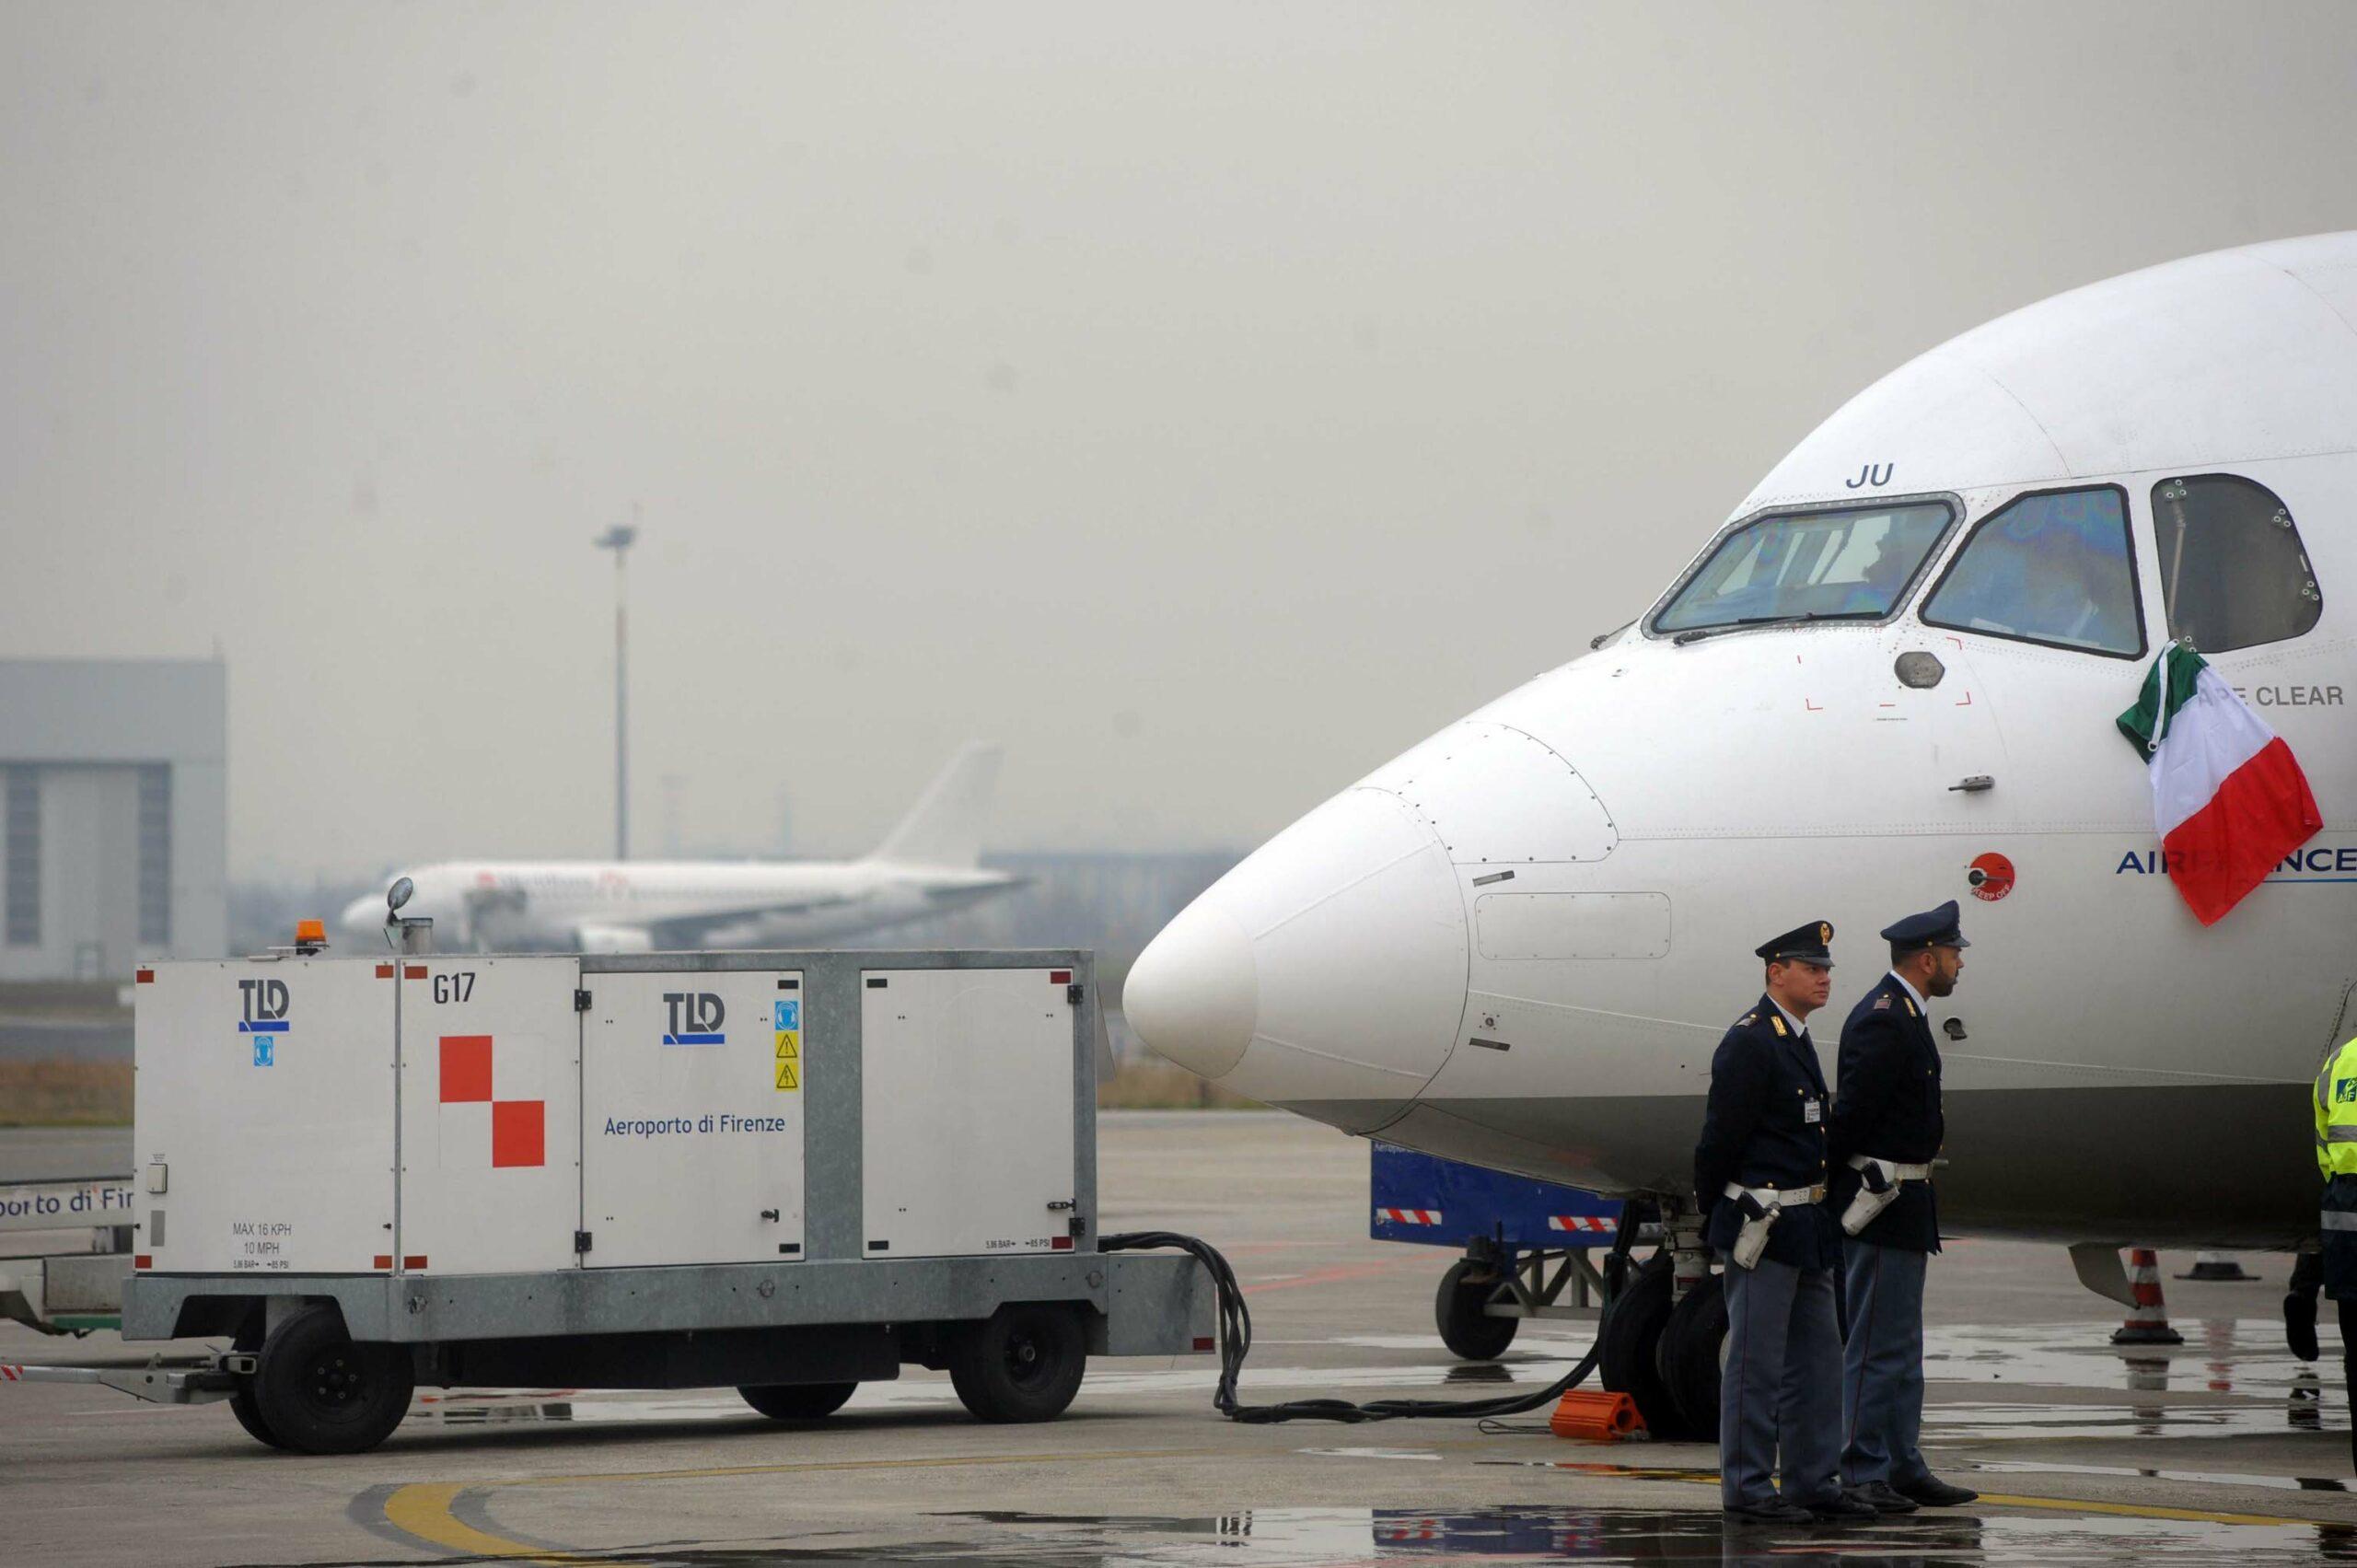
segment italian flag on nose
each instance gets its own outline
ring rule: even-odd
[[[2190,910],[2205,926],[2224,916],[2289,854],[2320,830],[2323,822],[2306,780],[2287,744],[2189,647],[2173,643],[2165,648],[2147,676],[2138,703],[2118,718],[2118,726],[2148,761],[2155,819],[2170,877]]]

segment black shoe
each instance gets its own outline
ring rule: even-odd
[[[1844,1524],[1870,1522],[1881,1517],[1881,1511],[1873,1504],[1848,1493],[1838,1491],[1827,1496],[1808,1500],[1804,1505],[1811,1516],[1819,1522]]]
[[[1750,1523],[1790,1525],[1804,1525],[1812,1522],[1813,1516],[1809,1509],[1776,1498],[1759,1504],[1728,1505],[1723,1510],[1728,1517]]]
[[[1875,1481],[1848,1489],[1850,1496],[1871,1506],[1878,1515],[1901,1515],[1916,1512],[1920,1505],[1915,1500],[1899,1493],[1885,1481]]]
[[[2319,1357],[2320,1350],[2316,1329],[2317,1305],[2316,1297],[2304,1292],[2294,1292],[2284,1296],[2282,1308],[2287,1345],[2296,1358],[2304,1362],[2314,1362]]]
[[[1975,1501],[1980,1496],[1977,1492],[1947,1483],[1933,1476],[1927,1476],[1916,1481],[1891,1483],[1892,1490],[1922,1505],[1930,1506],[1953,1506]]]

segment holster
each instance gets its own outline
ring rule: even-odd
[[[1733,1263],[1748,1271],[1755,1268],[1762,1256],[1771,1230],[1782,1212],[1781,1205],[1768,1206],[1759,1216],[1747,1218],[1739,1229],[1731,1254]]]
[[[1854,1156],[1850,1163],[1855,1168],[1864,1172],[1870,1166],[1886,1182],[1881,1191],[1876,1191],[1863,1181],[1841,1216],[1840,1226],[1845,1234],[1855,1237],[1898,1199],[1902,1185],[1888,1163],[1867,1156]]]

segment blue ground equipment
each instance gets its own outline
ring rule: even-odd
[[[1445,1345],[1465,1359],[1487,1360],[1503,1353],[1526,1318],[1593,1318],[1602,1280],[1586,1252],[1615,1244],[1622,1206],[1619,1200],[1376,1143],[1372,1145],[1370,1236],[1376,1239],[1449,1247],[1464,1254],[1443,1276],[1435,1302],[1435,1320]]]

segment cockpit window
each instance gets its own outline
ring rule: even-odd
[[[2022,495],[1977,525],[1922,611],[1926,623],[2121,656],[2141,656],[2144,646],[2123,492],[2112,486]]]
[[[1672,633],[1769,621],[1832,619],[1878,620],[1893,611],[1952,517],[1945,503],[1931,502],[1902,506],[1777,514],[1761,517],[1729,532],[1652,622],[1655,633]]]
[[[2322,609],[2317,583],[2289,510],[2271,490],[2236,475],[2212,474],[2165,479],[2153,490],[2155,540],[2170,634],[2208,654],[2299,637],[2316,625]]]

